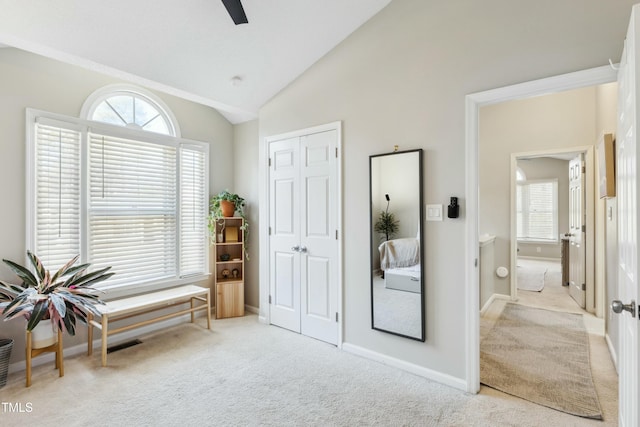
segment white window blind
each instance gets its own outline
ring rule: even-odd
[[[206,180],[206,154],[200,147],[182,146],[180,152],[182,166],[180,184],[180,223],[181,227],[180,246],[180,269],[182,276],[197,274],[203,271],[206,265],[206,258],[207,252],[202,249],[203,245],[207,245],[206,238],[207,232],[206,217],[207,213]]]
[[[524,240],[558,242],[558,214],[557,191],[557,180],[545,180],[543,181],[526,181],[517,184],[517,236],[519,240]]]
[[[165,278],[176,275],[176,231],[177,223],[176,147],[167,146],[100,134],[91,133],[89,139],[89,193],[88,214],[89,236],[88,242],[89,258],[96,268],[111,266],[115,275],[110,283],[116,284]]]
[[[47,268],[55,271],[80,252],[80,145],[81,133],[77,130],[61,126],[35,123],[35,176],[37,183],[35,190],[35,238],[35,251]]]
[[[110,266],[116,274],[100,286],[105,287],[160,283],[164,286],[180,283],[183,277],[205,276],[208,272],[208,230],[206,226],[208,186],[208,146],[204,143],[160,136],[139,135],[128,129],[104,128],[88,121],[28,110],[27,116],[33,126],[28,138],[30,163],[28,199],[33,205],[30,209],[27,247],[41,257],[47,268],[56,269],[80,253],[82,263],[91,263],[94,269]]]

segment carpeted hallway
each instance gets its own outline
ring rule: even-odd
[[[12,374],[7,385],[0,390],[1,402],[30,403],[31,412],[0,414],[2,426],[38,425],[43,426],[97,426],[296,425],[348,426],[359,425],[479,426],[551,426],[616,425],[610,413],[605,410],[605,422],[581,419],[484,388],[479,395],[471,395],[388,366],[355,356],[318,341],[276,327],[259,324],[254,314],[243,318],[214,321],[212,332],[188,323],[141,338],[144,343],[109,354],[109,368],[100,367],[99,353],[90,358],[83,355],[65,358],[65,376],[60,379],[49,364],[34,368],[32,387],[24,388],[24,372]]]
[[[594,422],[600,425],[618,425],[618,377],[604,337],[604,320],[596,317],[580,308],[570,295],[566,286],[562,286],[561,279],[561,267],[559,262],[529,259],[518,259],[518,265],[524,267],[543,268],[547,270],[545,277],[545,285],[541,292],[518,290],[518,297],[517,304],[563,312],[582,314],[584,323],[589,335],[589,342],[592,374],[599,400],[603,411],[604,421],[590,421],[575,417],[573,423],[567,425],[589,425]],[[489,331],[504,308],[507,301],[503,300],[495,300],[481,318],[480,333],[481,340]],[[482,386],[481,393],[502,394],[501,392]]]

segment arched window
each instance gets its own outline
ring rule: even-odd
[[[180,133],[177,122],[168,108],[160,99],[144,89],[130,85],[109,85],[98,90],[88,97],[82,108],[81,117],[91,120],[129,128],[141,130],[179,137]]]
[[[83,106],[81,119],[34,110],[27,110],[27,122],[32,129],[28,136],[31,185],[28,190],[29,212],[34,212],[29,225],[28,248],[34,252],[54,271],[79,253],[82,263],[90,263],[97,269],[112,266],[113,277],[101,284],[101,288],[122,288],[122,292],[136,292],[151,286],[165,287],[206,278],[208,271],[208,232],[206,218],[208,213],[209,147],[207,143],[180,139],[178,126],[170,112],[159,99],[136,87],[111,86],[92,93]]]

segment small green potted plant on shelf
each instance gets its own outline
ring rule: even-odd
[[[91,272],[87,272],[91,264],[83,264],[74,266],[80,256],[75,257],[53,274],[46,270],[39,258],[28,250],[27,254],[33,270],[9,260],[3,259],[4,263],[15,273],[22,282],[19,286],[0,280],[0,308],[7,321],[22,316],[27,319],[26,330],[32,332],[38,328],[48,335],[49,331],[55,334],[59,330],[65,330],[71,335],[75,335],[77,319],[86,324],[88,312],[98,316],[101,315],[94,305],[104,303],[98,298],[99,291],[92,286],[111,277],[114,273],[108,271],[111,267],[105,268]]]
[[[211,240],[214,244],[216,240],[216,225],[219,224],[224,228],[224,218],[232,217],[236,214],[243,219],[243,225],[239,228],[243,231],[244,252],[245,258],[249,261],[248,249],[247,245],[249,233],[249,225],[244,211],[245,205],[244,199],[237,194],[232,193],[227,189],[210,198],[208,224]]]
[[[236,211],[241,215],[243,214],[245,204],[244,199],[237,194],[229,192],[228,190],[224,190],[216,195],[211,197],[210,202],[210,213],[216,220],[225,217],[232,217]]]

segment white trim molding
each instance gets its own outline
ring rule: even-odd
[[[605,334],[605,339],[607,346],[609,350],[610,356],[615,368],[617,374],[619,372],[618,365],[618,359],[616,350],[614,346],[608,333]]]
[[[417,365],[355,345],[348,343],[343,343],[342,349],[346,352],[371,360],[414,374],[463,391],[467,391],[467,383],[462,379],[458,378]]]
[[[480,311],[480,315],[482,315],[486,313],[486,312],[494,301],[499,300],[504,300],[511,301],[511,297],[507,295],[501,294],[492,294],[484,305]]]

